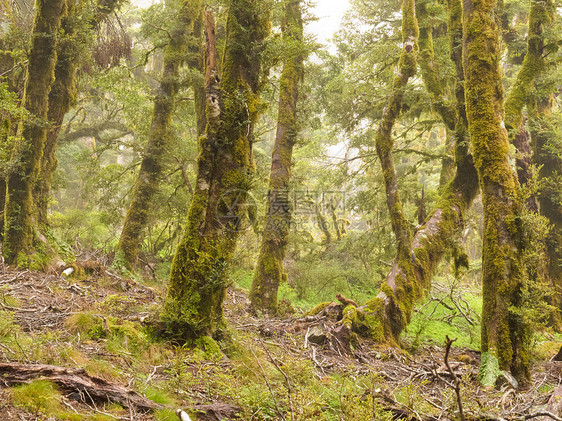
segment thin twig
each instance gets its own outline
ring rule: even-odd
[[[562,421],[562,418],[550,412],[546,411],[540,411],[531,414],[525,415],[523,419],[526,420],[539,417],[540,416],[544,416],[549,417],[556,421]]]
[[[291,413],[291,421],[294,421],[294,412],[292,400],[292,391],[290,382],[288,377],[286,373],[282,370],[277,362],[271,355],[269,351],[262,341],[262,346],[265,351],[267,355],[269,360],[275,367],[283,376],[284,377],[287,389],[288,400]]]
[[[447,334],[446,339],[446,348],[444,358],[444,362],[449,372],[453,379],[454,383],[454,388],[457,399],[457,401],[459,412],[459,416],[461,421],[465,421],[465,420],[460,392],[461,381],[454,371],[452,369],[449,363],[448,359],[450,350],[452,345],[457,339],[450,339]]]
[[[283,421],[287,421],[286,418],[280,409],[278,405],[277,400],[271,386],[267,377],[264,369],[254,351],[252,347],[250,345],[250,350],[254,357],[261,371],[262,376],[264,379],[271,395],[275,406],[276,411]]]

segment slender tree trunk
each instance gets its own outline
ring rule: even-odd
[[[74,100],[76,89],[75,76],[78,65],[78,47],[73,39],[76,35],[76,21],[75,8],[74,4],[68,4],[66,13],[61,22],[61,26],[65,34],[59,41],[57,45],[57,60],[54,74],[55,78],[49,95],[47,119],[50,125],[46,134],[45,145],[41,161],[40,173],[33,193],[37,214],[37,222],[39,230],[48,225],[47,215],[50,198],[50,190],[53,173],[57,165],[55,152],[57,139],[66,113]]]
[[[0,242],[4,241],[3,240],[4,232],[4,214],[6,191],[6,185],[5,168],[0,168]],[[10,133],[10,121],[7,117],[6,119],[0,121],[1,124],[0,129],[0,148],[5,148],[7,145],[8,137]]]
[[[385,311],[389,317],[385,319],[389,322],[384,336],[397,337],[409,321],[410,314],[413,309],[415,298],[421,296],[421,285],[417,285],[413,269],[410,248],[412,241],[412,234],[409,223],[405,217],[398,189],[397,179],[392,154],[394,142],[392,135],[393,126],[401,111],[403,95],[409,79],[415,75],[417,66],[416,57],[418,53],[418,39],[419,31],[415,11],[415,0],[403,0],[402,11],[402,34],[403,46],[399,63],[398,73],[394,80],[392,93],[383,111],[382,119],[379,124],[375,139],[375,143],[377,154],[381,163],[386,191],[386,198],[392,229],[396,238],[397,246],[397,253],[396,262],[399,262],[399,268],[392,278],[385,281],[377,298],[384,306]]]
[[[329,204],[329,206],[333,227],[336,234],[336,241],[340,241],[342,237],[342,233],[340,229],[340,225],[339,225],[337,216],[336,211],[336,204],[332,202],[332,203]]]
[[[529,92],[532,91],[534,82],[542,74],[545,69],[544,48],[544,29],[552,22],[555,10],[554,4],[552,0],[531,0],[530,4],[527,43],[527,50],[513,87],[511,89],[505,103],[505,126],[509,133],[511,140],[518,134],[520,127],[523,123],[523,108],[529,101]]]
[[[525,273],[520,254],[521,242],[518,219],[521,212],[517,178],[509,162],[509,148],[508,135],[504,125],[503,92],[500,64],[500,30],[495,21],[496,1],[475,2],[463,0],[464,38],[463,54],[465,65],[465,93],[469,129],[475,161],[483,194],[484,219],[483,272],[482,358],[481,381],[486,385],[493,385],[500,370],[510,371],[518,380],[525,381],[529,376],[529,358],[527,344],[529,337],[528,327],[509,307],[519,307]]]
[[[116,253],[115,263],[130,270],[136,265],[138,255],[151,208],[153,198],[158,189],[163,164],[162,160],[166,148],[171,142],[171,124],[175,108],[175,102],[179,87],[179,70],[187,55],[189,37],[193,34],[195,20],[200,19],[202,8],[202,3],[185,0],[178,12],[178,19],[171,33],[170,41],[164,52],[162,76],[159,89],[155,97],[151,129],[135,185],[132,200],[127,212]]]
[[[315,203],[315,212],[316,220],[320,229],[324,235],[324,241],[326,245],[331,244],[332,240],[331,233],[329,229],[329,224],[326,219],[322,212],[322,208],[321,203]]]
[[[22,124],[20,129],[21,139],[13,151],[10,170],[7,179],[7,192],[5,208],[5,233],[3,247],[3,253],[7,264],[17,264],[19,255],[33,253],[33,242],[35,226],[32,193],[33,188],[37,179],[46,138],[47,126],[48,97],[54,78],[54,70],[57,57],[55,46],[65,0],[38,0],[36,4],[36,14],[32,38],[32,43],[26,75],[24,98],[24,106],[32,116]]]
[[[552,22],[554,14],[554,5],[552,0],[532,0],[530,4],[526,53],[514,84],[509,93],[505,102],[505,124],[510,142],[516,147],[518,154],[516,162],[519,184],[524,185],[532,179],[532,156],[530,143],[531,139],[526,127],[523,112],[525,105],[529,104],[531,99],[530,94],[533,90],[535,81],[539,78],[544,71],[546,66],[544,56],[544,29]],[[530,210],[538,212],[538,204],[535,197],[530,197],[527,204]]]
[[[277,308],[277,292],[284,273],[283,261],[286,251],[291,220],[291,207],[289,197],[289,187],[292,153],[298,132],[297,104],[299,97],[299,88],[304,76],[303,26],[300,0],[285,0],[283,29],[283,38],[289,54],[286,58],[280,80],[280,93],[277,131],[273,151],[262,244],[249,296],[252,307],[274,314]]]
[[[252,141],[252,129],[261,108],[258,92],[261,65],[259,56],[269,29],[269,4],[256,0],[231,0],[228,11],[226,43],[221,78],[217,71],[214,23],[211,13],[207,11],[205,31],[207,39],[206,62],[206,107],[207,123],[206,134],[200,138],[196,185],[188,216],[185,232],[173,259],[167,300],[161,317],[168,331],[183,340],[205,336],[221,337],[226,331],[222,305],[228,284],[227,267],[233,253],[247,209],[247,198],[253,172]]]

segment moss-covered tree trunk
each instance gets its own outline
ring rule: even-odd
[[[277,291],[284,274],[283,260],[286,251],[291,220],[291,208],[289,196],[289,185],[291,170],[292,153],[298,132],[297,104],[299,97],[299,88],[304,76],[304,65],[303,26],[300,0],[285,0],[284,9],[284,19],[282,27],[284,44],[287,52],[280,80],[280,96],[276,137],[273,150],[262,244],[249,296],[252,307],[273,314],[277,308]]]
[[[37,0],[36,5],[36,13],[32,35],[32,42],[27,69],[23,104],[32,117],[24,121],[20,128],[21,138],[17,143],[12,154],[10,169],[7,178],[7,191],[5,209],[5,233],[3,247],[3,252],[6,262],[10,264],[17,264],[18,256],[33,253],[33,242],[35,226],[32,193],[40,168],[46,138],[47,126],[48,97],[54,78],[54,72],[57,56],[55,47],[65,0]]]
[[[367,335],[378,341],[397,344],[401,333],[409,322],[414,308],[414,303],[423,296],[424,289],[430,288],[431,280],[445,252],[456,246],[458,237],[465,225],[465,215],[478,191],[477,175],[468,148],[468,138],[464,100],[464,75],[461,57],[462,45],[462,9],[460,0],[450,0],[448,6],[449,19],[448,26],[451,49],[451,57],[456,67],[458,79],[456,89],[456,111],[449,122],[455,127],[455,157],[456,173],[453,179],[444,187],[439,202],[423,226],[413,235],[406,231],[406,222],[402,216],[395,225],[405,224],[401,228],[403,239],[392,268],[383,283],[378,295],[357,309],[347,306],[344,312],[343,324],[362,335]],[[393,179],[389,176],[391,189],[395,184]],[[389,172],[385,177],[393,174]],[[442,110],[449,109],[443,106]],[[393,212],[400,211],[394,208]],[[440,95],[436,89],[435,94]],[[450,116],[449,111],[445,115]]]
[[[482,353],[481,380],[486,385],[493,385],[499,369],[509,371],[520,381],[529,377],[529,356],[526,348],[529,334],[525,325],[511,308],[519,306],[525,273],[521,257],[520,218],[521,206],[516,176],[509,162],[509,142],[504,120],[502,76],[500,66],[500,29],[495,22],[496,0],[477,1],[463,0],[464,32],[465,94],[470,137],[482,192],[484,212],[483,277]]]
[[[196,185],[183,238],[178,246],[172,264],[168,295],[161,317],[169,332],[184,340],[204,336],[222,337],[225,326],[222,305],[228,284],[227,267],[232,256],[247,209],[247,199],[253,173],[252,140],[252,129],[258,115],[262,108],[258,94],[260,71],[260,56],[269,28],[269,10],[267,2],[255,0],[231,0],[228,9],[226,41],[222,69],[222,77],[219,76],[216,55],[214,24],[211,13],[207,12],[205,31],[207,39],[206,60],[206,103],[207,126],[205,135],[200,138]]]
[[[3,240],[4,230],[4,211],[5,207],[6,187],[5,167],[2,164],[2,168],[0,168],[0,242],[4,241]],[[0,121],[0,148],[7,148],[8,137],[10,133],[10,120],[7,118],[2,118]]]
[[[71,2],[67,3],[67,10],[61,22],[62,34],[57,45],[57,62],[55,68],[55,80],[49,95],[48,106],[48,115],[49,127],[47,132],[44,150],[41,162],[40,173],[33,193],[37,214],[37,221],[40,229],[49,225],[47,216],[49,205],[51,199],[50,194],[53,175],[58,164],[56,154],[58,139],[63,123],[64,117],[74,103],[76,94],[76,74],[83,56],[81,52],[87,42],[83,37],[87,37],[86,33],[97,26],[101,20],[116,8],[118,0],[104,0],[98,3],[91,19],[87,24],[82,23],[85,14],[82,6],[78,6]]]
[[[398,73],[394,79],[392,93],[383,111],[383,115],[378,127],[375,139],[375,145],[382,169],[386,192],[386,200],[393,232],[396,239],[397,253],[396,260],[398,264],[395,275],[387,278],[376,299],[376,305],[383,304],[385,315],[384,337],[393,339],[397,337],[408,322],[413,306],[414,300],[421,295],[421,285],[417,285],[414,275],[410,251],[410,247],[412,243],[412,234],[409,223],[405,217],[401,202],[392,153],[394,142],[392,135],[392,130],[401,110],[403,95],[409,80],[416,73],[417,63],[419,29],[416,17],[414,0],[404,0],[402,7],[402,37],[403,45],[398,67]],[[368,304],[375,304],[372,299]]]
[[[527,130],[523,113],[524,107],[531,102],[535,81],[540,78],[546,68],[545,57],[545,43],[544,30],[552,22],[554,15],[554,3],[550,0],[530,1],[527,42],[527,49],[520,69],[518,73],[514,84],[509,93],[505,102],[505,124],[510,141],[516,148],[518,152],[516,162],[519,184],[524,185],[532,179],[532,167],[531,138]],[[538,205],[535,197],[530,197],[527,203],[529,209],[538,213]]]
[[[77,25],[74,5],[70,5],[62,20],[61,26],[64,32],[57,45],[57,60],[54,73],[55,79],[49,95],[47,119],[50,125],[46,134],[45,145],[41,161],[40,172],[33,193],[37,215],[37,222],[40,229],[48,224],[47,215],[50,198],[50,190],[53,173],[57,165],[55,153],[56,149],[57,139],[61,129],[64,117],[70,108],[75,96],[76,87],[75,82],[75,77],[79,62],[79,48],[75,42]]]
[[[179,71],[182,64],[186,60],[188,51],[188,41],[193,33],[194,21],[201,18],[202,10],[202,2],[184,0],[177,15],[177,20],[170,32],[170,40],[164,51],[162,75],[159,88],[154,99],[154,108],[148,142],[143,155],[139,172],[136,180],[131,202],[126,214],[122,231],[116,253],[115,264],[130,270],[135,266],[155,193],[157,192],[163,166],[163,158],[166,148],[171,142],[171,125],[175,107],[176,98],[179,88]]]

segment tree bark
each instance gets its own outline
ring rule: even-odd
[[[21,139],[16,145],[12,154],[11,165],[7,179],[7,191],[5,209],[5,233],[3,247],[4,260],[9,264],[18,264],[18,256],[32,254],[34,250],[33,244],[35,224],[33,216],[33,206],[32,191],[38,176],[41,159],[45,145],[47,126],[48,97],[54,78],[54,70],[57,57],[55,46],[65,0],[38,0],[36,4],[36,13],[32,37],[32,44],[26,74],[24,106],[32,116],[20,125]]]
[[[175,26],[171,33],[170,41],[164,52],[164,62],[160,86],[154,100],[154,108],[150,133],[136,181],[132,199],[125,217],[124,224],[115,256],[115,264],[130,270],[136,265],[138,255],[151,208],[154,195],[157,191],[162,171],[164,153],[166,148],[171,142],[171,124],[175,108],[175,102],[179,87],[179,70],[187,55],[189,38],[194,32],[194,21],[201,18],[202,8],[202,2],[191,2],[186,0],[182,3]]]
[[[535,84],[545,72],[547,65],[545,58],[545,31],[555,18],[555,6],[552,0],[530,1],[527,43],[527,50],[513,87],[506,100],[506,125],[512,142],[518,151],[517,170],[520,184],[524,185],[532,179],[532,164],[539,166],[539,185],[548,186],[548,179],[562,170],[561,160],[544,150],[548,137],[547,132],[537,130],[541,118],[549,114],[552,106],[550,98],[551,93],[543,94],[535,105],[531,94],[535,89]],[[556,307],[551,319],[552,324],[558,328],[562,326],[560,310],[562,306],[562,270],[560,266],[560,260],[562,245],[562,208],[551,199],[551,194],[543,194],[544,188],[537,196],[533,195],[527,201],[528,210],[542,214],[553,225],[543,242],[547,257],[541,264],[554,290],[554,294],[549,301]],[[526,105],[530,119],[529,134],[525,125],[523,109]],[[532,151],[534,143],[534,154]]]
[[[410,78],[415,75],[417,65],[418,43],[419,30],[415,12],[415,0],[403,0],[402,9],[402,36],[403,46],[399,62],[398,75],[394,78],[392,93],[383,111],[383,115],[378,127],[375,139],[375,145],[382,169],[386,192],[386,199],[392,228],[397,244],[396,266],[383,284],[377,298],[367,303],[368,308],[374,312],[384,311],[383,324],[383,332],[378,332],[381,338],[396,339],[409,321],[415,298],[421,296],[421,285],[417,285],[413,271],[411,250],[412,234],[409,223],[405,217],[398,189],[397,179],[392,154],[394,142],[392,135],[393,126],[401,111],[403,94]]]
[[[511,310],[510,306],[518,307],[525,274],[520,254],[521,240],[520,214],[522,206],[519,195],[517,178],[509,162],[509,148],[508,135],[504,125],[503,92],[500,64],[500,31],[495,21],[496,0],[476,2],[463,0],[464,32],[463,56],[465,65],[465,94],[470,136],[483,197],[484,215],[483,277],[482,353],[481,380],[487,386],[493,385],[500,370],[510,371],[517,379],[524,382],[529,377],[528,326]]]
[[[190,207],[185,233],[176,251],[172,264],[168,295],[161,318],[167,330],[179,339],[185,340],[205,336],[221,337],[226,332],[222,306],[228,284],[227,267],[232,256],[247,208],[247,200],[253,172],[252,139],[252,130],[262,106],[259,99],[258,92],[261,65],[259,55],[263,48],[263,42],[269,31],[269,4],[255,0],[232,0],[228,9],[226,42],[222,70],[222,81],[217,70],[214,25],[211,13],[207,11],[205,31],[207,40],[206,59],[206,102],[207,126],[205,135],[200,138],[195,191]]]
[[[286,251],[291,221],[291,207],[289,193],[292,153],[299,129],[297,110],[300,85],[304,77],[303,24],[299,0],[286,0],[284,6],[284,18],[282,26],[283,39],[287,49],[287,54],[280,80],[280,97],[276,137],[272,155],[272,160],[266,208],[265,223],[262,240],[262,245],[249,296],[252,307],[273,314],[277,308],[277,292],[284,273],[283,261]]]

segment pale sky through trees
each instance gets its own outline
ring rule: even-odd
[[[342,19],[349,6],[349,0],[316,0],[312,13],[319,18],[317,21],[311,22],[307,25],[307,30],[308,32],[317,36],[317,42],[326,43],[338,29]],[[132,3],[142,8],[159,2],[159,0],[132,0]]]
[[[349,6],[349,0],[316,0],[316,6],[313,12],[319,19],[318,21],[310,22],[307,28],[308,32],[317,35],[317,41],[324,43],[337,31],[343,17]]]

